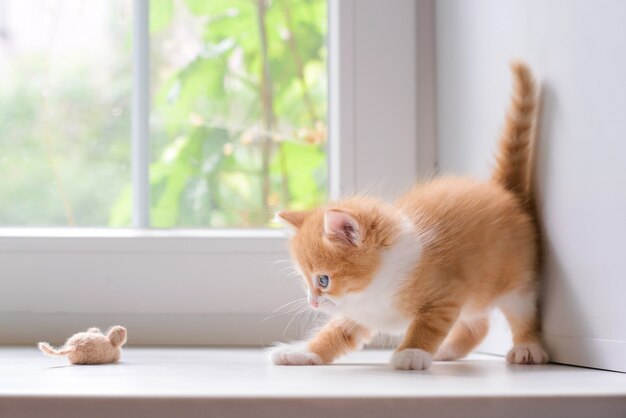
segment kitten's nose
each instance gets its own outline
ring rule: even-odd
[[[309,298],[309,302],[310,306],[316,309],[318,307],[318,303],[317,299],[311,298]]]

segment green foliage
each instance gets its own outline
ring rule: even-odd
[[[279,176],[283,169],[288,175],[288,188],[290,199],[290,205],[292,209],[301,210],[305,210],[320,204],[325,198],[324,187],[325,189],[326,175],[325,169],[326,155],[319,147],[293,142],[285,142],[281,144],[281,148],[273,162],[271,168],[271,174]],[[284,167],[282,167],[281,159],[284,161]]]
[[[257,0],[231,0],[211,1],[187,0],[182,7],[169,9],[171,2],[152,1],[153,43],[168,42],[180,27],[179,17],[187,15],[187,25],[196,26],[199,52],[194,58],[181,64],[153,55],[159,72],[168,72],[168,77],[152,84],[155,95],[152,111],[153,162],[151,166],[151,224],[155,227],[223,227],[268,225],[273,211],[285,207],[305,209],[321,203],[326,197],[327,177],[325,149],[326,93],[326,5],[323,0],[265,2],[265,13],[260,14]],[[273,102],[264,102],[262,96],[263,65],[269,66]],[[266,29],[267,55],[263,55],[260,25],[261,15]],[[127,195],[121,193],[117,206],[128,205]],[[271,127],[263,115],[272,114]],[[119,218],[111,217],[112,224],[120,223]]]
[[[149,23],[150,33],[158,32],[166,28],[171,22],[174,9],[173,0],[152,0],[149,9]]]
[[[150,213],[152,227],[256,227],[269,225],[274,211],[284,208],[306,209],[324,202],[327,188],[326,123],[327,82],[326,77],[327,6],[325,0],[169,0],[150,1],[151,118]],[[130,180],[130,143],[131,53],[130,22],[119,19],[121,12],[130,13],[128,1],[114,0],[107,7],[109,16],[88,15],[108,32],[101,47],[79,53],[60,48],[66,55],[53,57],[51,50],[16,54],[0,88],[0,177],[0,225],[58,225],[131,227],[132,191]],[[271,97],[262,97],[264,82],[269,83]],[[269,69],[269,79],[263,77],[264,67]]]
[[[86,62],[64,62],[54,78],[49,72],[47,58],[37,54],[23,54],[6,68],[3,76],[6,83],[0,83],[0,189],[0,226],[106,226],[109,222],[111,206],[118,197],[129,177],[130,127],[130,113],[128,107],[130,100],[130,62],[124,59],[94,71]],[[118,210],[126,211],[118,225],[129,226],[130,205]]]

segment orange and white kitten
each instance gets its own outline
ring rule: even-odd
[[[292,258],[307,284],[309,305],[333,317],[310,341],[274,347],[270,355],[272,363],[287,365],[313,365],[330,363],[342,354],[359,348],[378,332],[403,335],[403,340],[391,357],[391,365],[397,369],[428,369],[433,360],[454,360],[467,356],[481,341],[488,332],[488,316],[493,308],[501,309],[510,324],[514,344],[507,357],[511,363],[535,364],[548,362],[548,355],[542,347],[537,306],[538,236],[532,211],[529,169],[530,141],[537,101],[534,82],[530,71],[523,63],[513,63],[514,92],[500,141],[496,167],[489,182],[480,182],[465,178],[445,177],[415,186],[411,191],[391,204],[372,197],[358,196],[331,203],[309,212],[279,212],[279,217],[296,231],[290,241]]]

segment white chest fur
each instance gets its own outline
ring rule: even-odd
[[[416,266],[422,251],[422,244],[419,236],[407,222],[407,226],[395,243],[383,253],[381,266],[369,286],[363,292],[356,292],[345,296],[341,308],[341,313],[347,317],[375,331],[393,334],[401,334],[405,332],[412,319],[402,314],[398,308],[398,294],[408,275]]]

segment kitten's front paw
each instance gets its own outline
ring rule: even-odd
[[[271,362],[277,365],[319,365],[323,364],[321,358],[316,354],[312,352],[303,344],[296,344],[290,345],[284,344],[286,345],[281,345],[274,348],[270,351],[270,358]]]
[[[391,364],[395,370],[424,370],[430,368],[432,361],[432,355],[424,350],[418,349],[405,349],[405,350],[394,352],[391,359]]]
[[[507,354],[507,362],[515,364],[543,364],[549,362],[549,357],[546,351],[537,343],[530,343],[528,344],[519,344],[514,346]]]

